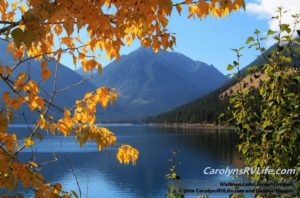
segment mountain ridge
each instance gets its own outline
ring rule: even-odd
[[[150,123],[201,123],[203,124],[210,123],[218,124],[219,121],[218,118],[220,114],[225,112],[229,103],[229,97],[226,97],[231,94],[229,93],[234,91],[233,87],[238,83],[237,79],[233,77],[232,79],[219,88],[207,94],[192,101],[177,107],[169,111],[158,114],[154,116],[150,116],[143,121]],[[253,78],[253,83],[258,83],[259,79],[265,78],[260,72],[261,67],[256,67],[265,63],[264,55],[267,56],[270,52],[276,48],[276,46],[271,46],[264,54],[259,56],[249,64],[243,68],[240,73],[241,77],[245,79],[248,78],[248,81],[242,81],[243,86],[255,86],[251,84],[251,78]],[[299,68],[300,59],[297,55],[292,61],[291,66],[295,67],[298,66]],[[254,74],[247,77],[250,68],[254,70]]]
[[[118,111],[125,116],[132,115],[140,119],[145,116],[152,115],[175,107],[179,105],[192,100],[217,88],[227,81],[227,77],[220,72],[213,66],[199,61],[195,61],[180,53],[174,52],[166,52],[162,51],[155,53],[150,49],[141,47],[127,55],[122,55],[119,62],[114,61],[107,66],[103,68],[102,74],[90,81],[96,86],[106,86],[116,88],[120,95],[116,103],[117,106],[122,107],[123,111],[126,111],[126,115],[117,107],[114,111],[108,108],[108,112],[112,112],[116,113]],[[108,116],[107,112],[103,116]]]
[[[10,78],[15,78],[19,73],[24,72],[39,84],[43,90],[41,90],[41,96],[47,99],[49,96],[43,92],[47,91],[51,94],[53,87],[54,75],[51,76],[48,80],[44,81],[42,79],[40,65],[40,61],[31,60],[18,66],[18,68],[13,72],[13,76]],[[63,109],[65,107],[70,107],[74,105],[76,100],[84,97],[85,92],[97,90],[93,84],[87,81],[73,88],[67,89],[66,91],[56,94],[53,101],[55,104]],[[67,87],[82,80],[82,76],[81,76],[74,71],[67,67],[59,63],[57,81],[56,85],[57,89],[62,89]],[[20,111],[16,112],[14,122],[24,122],[24,116],[26,117],[28,122],[35,122],[39,116],[36,112],[31,112],[26,105],[22,105]],[[11,54],[9,54],[6,50],[8,42],[4,40],[0,40],[0,65],[14,65],[15,63]],[[10,88],[2,81],[0,81],[0,96],[6,91],[10,91]],[[48,68],[51,70],[52,74],[54,74],[56,65],[56,61],[50,61],[48,64]],[[62,112],[59,112],[55,109],[50,107],[49,111],[51,115],[57,117],[62,115]],[[0,107],[4,105],[1,99]]]

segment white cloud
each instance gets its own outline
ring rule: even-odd
[[[268,19],[269,21],[269,28],[273,30],[278,30],[278,22],[274,20],[271,20],[271,17],[277,15],[276,11],[279,7],[283,7],[284,10],[289,11],[284,16],[282,20],[283,23],[290,24],[290,25],[294,23],[294,19],[290,16],[293,14],[300,14],[300,0],[256,0],[255,2],[249,3],[247,4],[246,8],[248,12],[256,16],[261,19]],[[300,29],[300,23],[297,27],[297,29]]]

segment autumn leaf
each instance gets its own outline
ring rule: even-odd
[[[35,144],[34,139],[33,141],[32,137],[27,137],[25,138],[24,139],[24,145],[26,148],[30,147]]]
[[[58,37],[61,33],[62,33],[63,29],[61,25],[59,24],[58,24],[54,26],[54,30]]]
[[[19,7],[20,10],[22,14],[26,14],[25,13],[27,9],[26,10],[26,6],[23,5]]]
[[[2,99],[5,103],[9,103],[10,99],[10,95],[8,91],[2,94]]]
[[[35,162],[31,161],[29,161],[28,164],[33,167],[36,168],[38,168],[38,166]]]
[[[41,65],[41,75],[44,81],[45,81],[51,77],[52,73],[50,69],[46,66],[45,65]]]
[[[182,9],[182,5],[181,4],[177,4],[176,7],[178,14],[181,15]]]
[[[8,127],[8,120],[6,115],[2,112],[0,114],[0,133],[6,133],[6,131]]]
[[[24,36],[24,32],[19,28],[14,29],[11,33],[12,37],[13,38],[15,43],[18,48],[21,46]]]
[[[15,1],[12,3],[12,9],[15,10],[16,10],[18,3],[19,2]]]
[[[0,65],[1,80],[6,84],[12,85],[2,95],[3,107],[0,113],[0,142],[5,142],[4,150],[13,153],[18,145],[17,136],[6,134],[7,127],[14,114],[23,104],[40,115],[36,123],[40,129],[67,136],[75,135],[79,144],[82,145],[89,141],[95,141],[98,149],[102,150],[116,143],[116,137],[112,131],[96,125],[98,105],[104,109],[115,101],[118,95],[116,91],[106,87],[102,87],[93,92],[87,93],[82,99],[78,99],[71,109],[65,109],[52,103],[48,106],[64,111],[64,115],[59,118],[50,114],[54,111],[47,111],[46,104],[50,103],[45,90],[39,88],[39,82],[30,78],[28,73],[18,73],[19,67],[28,63],[33,63],[30,67],[34,67],[34,63],[40,62],[42,80],[46,81],[53,75],[47,61],[55,61],[59,63],[63,54],[70,57],[75,65],[80,64],[85,72],[97,70],[100,74],[103,70],[100,62],[104,53],[108,59],[120,59],[120,51],[124,45],[131,45],[134,40],[139,41],[143,46],[151,48],[155,52],[162,50],[173,49],[176,44],[176,36],[167,31],[172,11],[176,9],[180,16],[185,8],[189,10],[189,17],[202,19],[209,15],[224,16],[245,5],[243,0],[235,0],[230,3],[216,0],[200,1],[185,0],[177,4],[170,0],[160,1],[56,1],[30,0],[13,1],[1,0],[0,5],[1,21],[11,23],[0,28],[3,39],[12,38],[12,41],[8,43],[7,50],[12,56],[16,62],[12,65]],[[32,161],[22,163],[16,155],[16,160],[11,158],[0,151],[1,172],[6,172],[4,182],[0,176],[1,188],[12,190],[17,184],[22,183],[23,187],[35,190],[35,197],[64,197],[77,196],[77,193],[66,193],[60,184],[47,184],[37,168],[37,164]],[[122,145],[118,150],[117,157],[120,163],[127,164],[131,163],[135,164],[139,154],[138,150],[128,145]],[[35,143],[31,135],[23,140],[26,148],[31,146]],[[104,14],[103,6],[115,9],[112,13]],[[285,31],[289,31],[287,27],[282,27]],[[83,41],[81,35],[86,35]]]
[[[122,145],[118,150],[117,157],[118,161],[122,164],[126,164],[127,166],[130,162],[134,165],[135,165],[138,158],[139,154],[138,150],[134,148],[129,145]]]
[[[20,73],[15,81],[14,86],[18,88],[23,84],[25,79],[27,78],[27,74],[25,73]]]

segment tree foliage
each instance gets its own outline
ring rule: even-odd
[[[265,78],[260,84],[258,88],[243,88],[241,84],[239,89],[231,96],[230,100],[231,106],[229,110],[230,116],[229,121],[239,132],[242,142],[239,146],[239,150],[243,153],[247,164],[253,167],[269,167],[275,169],[289,169],[294,168],[299,172],[295,175],[278,175],[274,174],[268,175],[253,175],[251,179],[263,181],[268,179],[285,180],[296,180],[298,191],[300,182],[299,178],[300,144],[300,85],[300,74],[299,65],[292,65],[292,61],[295,56],[299,57],[300,38],[294,38],[296,31],[295,27],[299,24],[300,15],[293,15],[295,22],[293,26],[281,22],[282,16],[285,12],[280,7],[277,16],[272,17],[279,22],[279,31],[268,30],[267,36],[261,36],[260,30],[256,30],[253,37],[249,37],[246,43],[250,48],[254,47],[264,56],[266,63],[258,66]],[[272,37],[276,42],[276,47],[272,50],[268,56],[264,55],[265,50],[261,45],[261,41]],[[239,61],[242,49],[235,49],[238,58],[229,69],[238,69],[237,75],[239,75]],[[281,196],[280,195],[271,194],[264,196],[271,197]],[[289,197],[293,195],[281,195],[284,197]]]
[[[108,104],[116,100],[117,94],[112,88],[100,87],[94,92],[86,93],[83,99],[78,99],[72,108],[59,107],[52,102],[56,93],[55,84],[53,92],[46,98],[41,96],[42,91],[38,83],[26,73],[16,74],[16,69],[29,60],[36,60],[34,67],[40,67],[42,79],[46,81],[52,76],[56,77],[58,64],[54,74],[48,67],[49,60],[60,62],[62,55],[69,55],[73,59],[74,65],[81,64],[85,72],[96,69],[101,73],[101,55],[103,51],[111,59],[119,59],[121,46],[130,45],[134,39],[140,40],[141,45],[152,48],[156,52],[160,49],[172,49],[176,41],[175,36],[168,31],[167,27],[172,10],[176,9],[180,15],[183,8],[188,8],[189,17],[202,19],[209,15],[221,17],[244,6],[244,0],[223,0],[197,1],[187,0],[175,3],[170,0],[158,0],[152,1],[134,0],[22,0],[13,2],[5,0],[0,0],[0,34],[1,38],[9,41],[8,52],[12,54],[15,60],[15,65],[0,65],[0,78],[10,89],[1,96],[5,106],[0,112],[0,187],[12,190],[21,182],[25,188],[33,189],[36,197],[64,197],[77,196],[74,190],[70,193],[65,192],[60,184],[49,184],[39,172],[40,166],[33,161],[21,162],[17,155],[25,149],[35,144],[34,139],[39,129],[66,136],[75,135],[80,146],[89,141],[95,141],[101,150],[112,145],[116,144],[116,138],[112,131],[96,125],[95,120],[96,106],[100,104],[105,109]],[[39,113],[40,117],[36,122],[34,128],[29,136],[24,139],[24,144],[20,144],[20,138],[12,131],[8,127],[15,111],[19,110],[21,105],[27,105],[31,110]],[[138,150],[128,145],[122,145],[118,150],[117,157],[120,162],[127,164],[131,162],[135,163],[138,157]],[[63,113],[62,118],[57,118],[49,114],[50,106]],[[80,35],[86,35],[87,39],[83,41]]]

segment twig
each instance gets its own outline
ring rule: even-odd
[[[86,178],[87,176],[86,180],[87,178],[86,191],[86,198],[88,198],[89,185],[89,181],[88,166],[87,156],[87,152],[85,149],[85,153],[86,167]]]
[[[28,57],[20,61],[14,66],[11,69],[11,71],[13,71],[19,66],[23,63],[28,61],[31,60],[38,58],[42,56],[50,55],[53,54],[57,54],[58,52],[58,50],[54,51],[48,52],[47,53],[39,54],[34,56]],[[77,50],[84,47],[89,46],[89,44],[84,44],[86,45],[82,45],[77,47],[71,48],[72,47],[66,48],[61,50],[61,53],[65,53],[69,51],[70,50],[72,51]]]
[[[81,190],[80,186],[79,181],[72,165],[68,158],[67,158],[65,154],[63,154],[63,155],[69,166],[71,170],[76,181],[77,186],[79,191],[79,197],[81,198],[82,197],[81,194]]]
[[[87,81],[92,79],[94,77],[92,76],[91,76],[87,78],[84,78],[76,83],[73,84],[63,88],[56,91],[56,93],[59,93],[75,87],[78,86],[83,83]]]
[[[6,24],[10,24],[9,25],[0,29],[0,34],[6,33],[8,31],[17,26],[22,22],[20,21],[16,22],[9,22],[11,23],[5,22]]]
[[[53,87],[53,91],[51,97],[50,97],[48,105],[43,113],[44,116],[46,116],[52,103],[53,99],[55,95],[56,85],[57,80],[58,66],[59,63],[56,64],[56,65],[54,77]],[[37,132],[39,127],[38,126],[37,124],[34,130],[30,135],[29,138],[32,138],[36,133]],[[25,143],[18,151],[16,154],[17,154],[22,151],[25,147]]]

